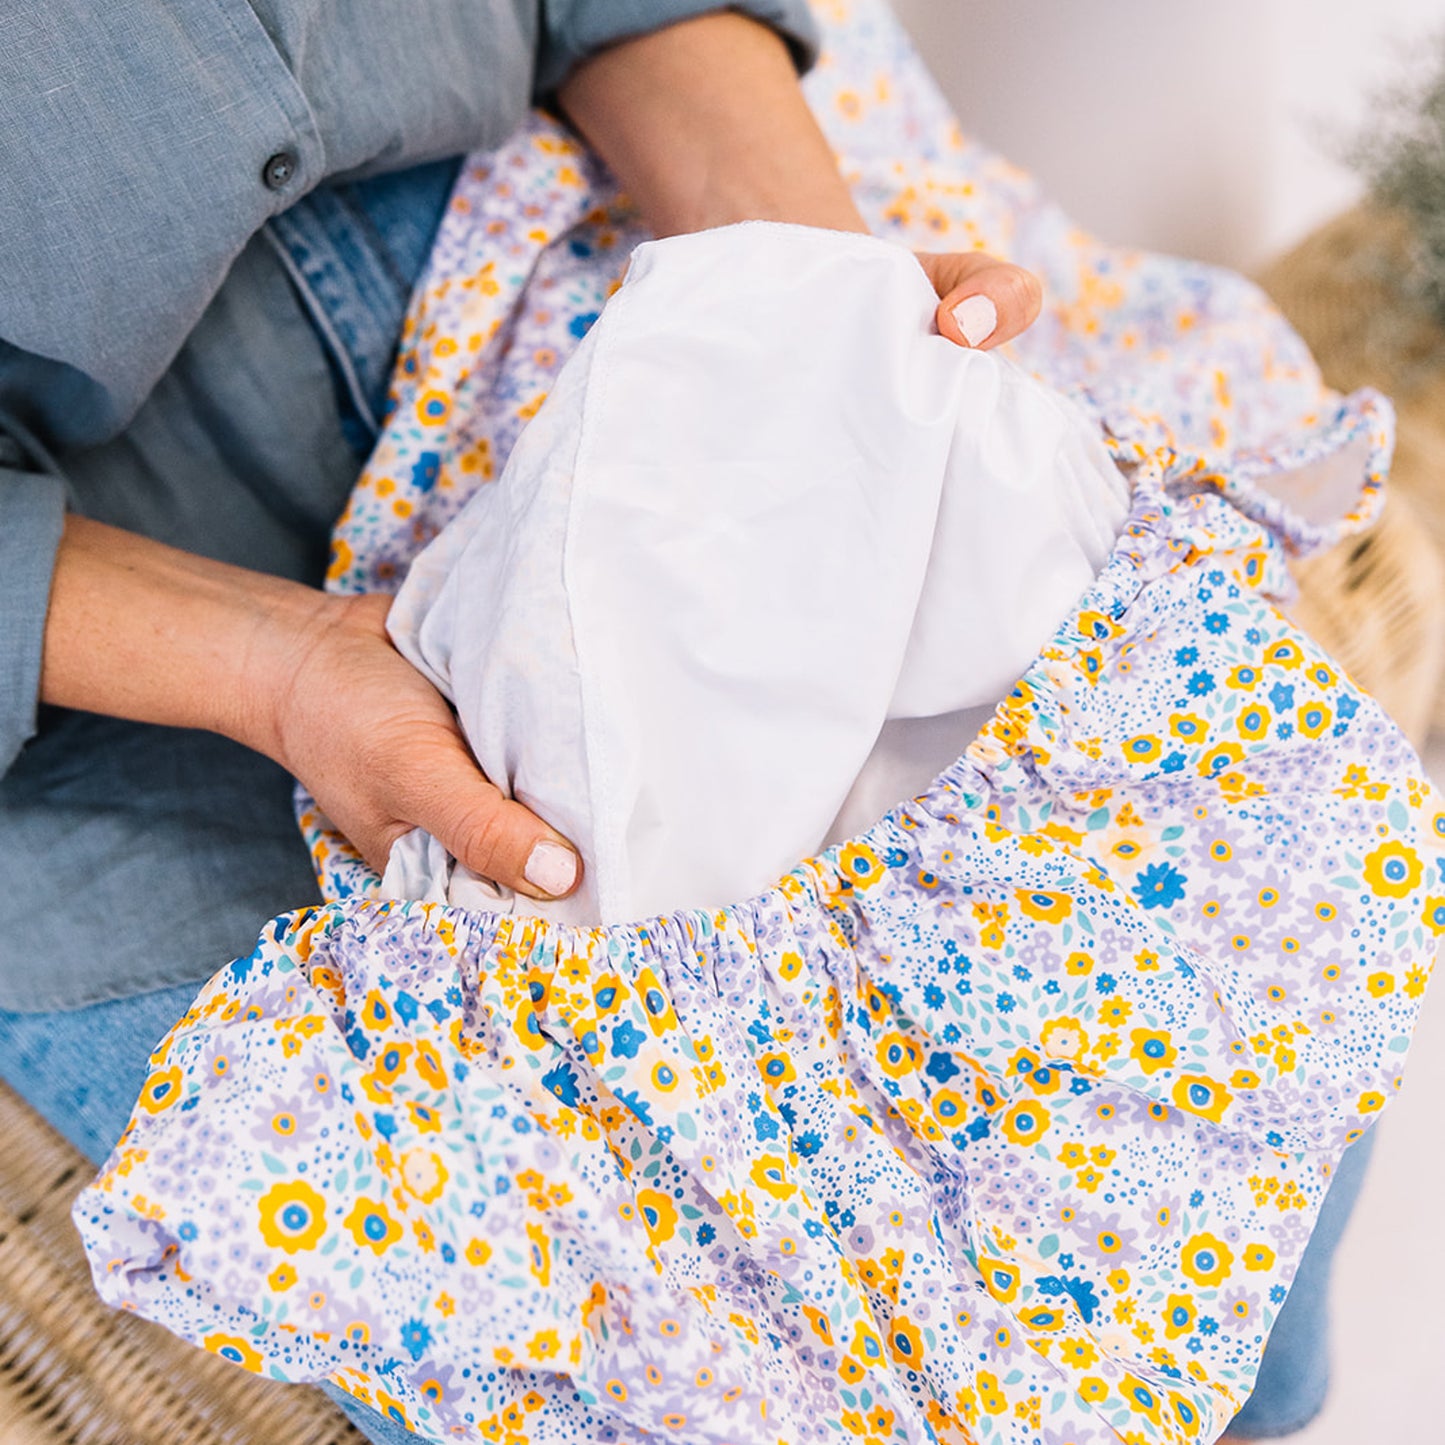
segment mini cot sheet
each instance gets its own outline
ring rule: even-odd
[[[828,49],[808,91],[874,228],[920,247],[983,246],[1040,271],[1051,299],[1011,355],[1092,415],[1136,485],[1130,519],[1109,561],[971,746],[925,793],[748,901],[597,930],[374,898],[378,881],[302,801],[328,904],[275,920],[251,955],[219,973],[157,1052],[131,1128],[76,1211],[102,1292],[248,1368],[285,1378],[329,1377],[431,1439],[582,1440],[1196,1441],[1215,1438],[1245,1395],[1336,1159],[1394,1093],[1445,915],[1445,809],[1398,730],[1278,613],[1285,553],[1326,542],[1373,513],[1389,448],[1389,408],[1367,392],[1343,400],[1324,390],[1302,346],[1250,285],[1211,268],[1111,249],[1080,233],[1018,172],[961,135],[885,10],[864,2],[820,4]],[[606,178],[563,132],[541,117],[508,148],[469,163],[412,312],[388,428],[337,534],[332,586],[392,589],[412,557],[495,471],[604,301],[640,231]],[[1352,463],[1359,493],[1341,506],[1311,491]]]

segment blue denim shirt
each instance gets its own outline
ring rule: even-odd
[[[205,493],[227,483],[202,466],[184,496],[133,496],[136,475],[184,474],[188,446],[230,451],[274,444],[274,418],[247,414],[245,390],[227,370],[228,343],[255,342],[245,320],[276,300],[263,245],[287,274],[337,369],[352,429],[374,424],[418,244],[429,242],[440,171],[423,172],[421,209],[408,218],[409,194],[374,179],[504,140],[534,98],[545,98],[580,59],[616,40],[719,7],[718,0],[445,0],[339,8],[328,0],[52,0],[8,10],[0,35],[0,359],[0,773],[34,732],[45,603],[65,504],[214,555],[232,555],[234,537],[208,534],[205,519],[253,513],[284,528],[287,514],[336,508],[332,482],[318,495],[267,496],[259,506]],[[739,7],[780,28],[805,63],[814,39],[804,0],[743,0]],[[146,401],[152,402],[143,438],[126,432]],[[184,354],[185,383],[160,388]],[[285,368],[289,352],[278,346],[265,364]],[[205,319],[209,341],[186,349]],[[137,469],[136,447],[151,448]]]

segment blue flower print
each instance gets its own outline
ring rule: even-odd
[[[610,1042],[609,1051],[616,1056],[622,1058],[632,1058],[636,1056],[639,1049],[646,1040],[646,1035],[628,1019],[622,1019],[613,1031]]]
[[[1170,864],[1152,864],[1140,874],[1132,891],[1145,909],[1171,907],[1183,898],[1187,881],[1186,876]]]

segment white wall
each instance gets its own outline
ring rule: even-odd
[[[1202,257],[1249,269],[1290,244],[1358,196],[1358,180],[1328,152],[1357,128],[1375,85],[1398,71],[1402,51],[1445,29],[1445,0],[1068,0],[892,0],[968,130],[1033,171],[1080,222],[1107,239]]]

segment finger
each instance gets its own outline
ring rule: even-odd
[[[981,255],[937,258],[950,264],[936,265],[931,274],[941,298],[936,312],[938,331],[952,342],[974,349],[991,349],[1014,339],[1038,318],[1042,302],[1042,288],[1035,275],[1021,267]]]
[[[582,859],[567,840],[515,800],[507,799],[480,771],[458,743],[455,756],[444,766],[430,768],[426,793],[419,806],[411,807],[415,823],[428,831],[459,861],[479,875],[528,896],[541,899],[565,897],[574,891],[582,879]]]

